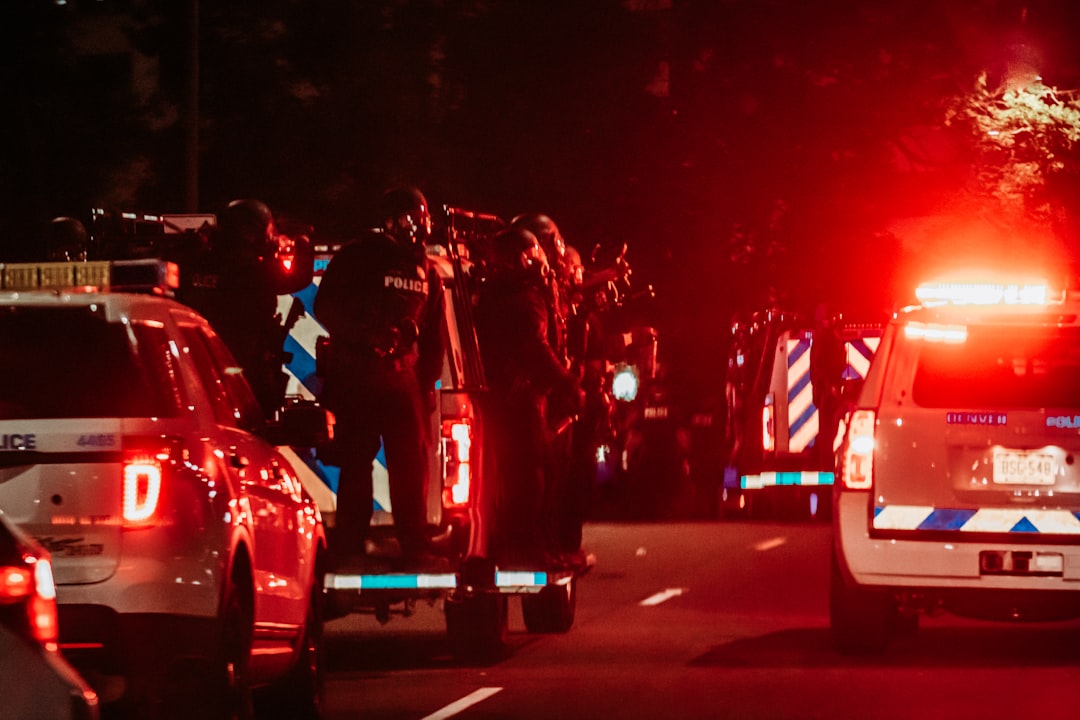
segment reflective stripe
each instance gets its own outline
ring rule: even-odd
[[[496,571],[495,576],[495,586],[502,588],[514,586],[535,587],[541,587],[547,585],[547,572],[517,571]]]
[[[435,574],[391,574],[375,575],[363,574],[357,575],[328,573],[325,578],[326,589],[337,590],[419,589],[456,589],[457,581],[456,575],[451,573]]]
[[[818,412],[813,403],[813,394],[810,373],[810,352],[811,341],[807,339],[788,339],[787,344],[788,423],[789,435],[788,452],[801,452],[812,445],[818,433]]]
[[[282,318],[287,317],[295,298],[302,302],[305,312],[297,320],[290,330],[285,342],[285,351],[291,353],[292,358],[283,366],[288,378],[286,395],[300,396],[310,400],[317,396],[320,388],[318,380],[314,374],[315,367],[316,341],[319,336],[327,334],[322,325],[316,321],[312,313],[313,303],[321,278],[317,275],[308,287],[292,295],[278,295],[278,311]]]
[[[847,365],[843,374],[843,379],[865,378],[870,362],[880,343],[880,337],[865,337],[845,342]]]
[[[903,530],[1059,534],[1080,535],[1080,511],[1000,508],[970,509],[952,509],[923,506],[910,506],[891,505],[875,507],[873,527],[880,530]]]
[[[793,471],[791,472],[763,472],[759,474],[740,476],[740,487],[744,489],[759,489],[770,486],[812,486],[833,485],[835,475],[831,472],[805,471]]]

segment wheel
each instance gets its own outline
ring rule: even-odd
[[[835,554],[832,558],[830,586],[830,624],[834,648],[843,655],[855,655],[880,654],[886,650],[895,613],[895,606],[890,596],[886,591],[847,585]]]
[[[222,636],[213,673],[213,691],[210,696],[221,716],[233,720],[250,720],[254,718],[254,712],[249,671],[249,664],[253,634],[253,600],[251,591],[234,578],[226,588],[221,615]]]
[[[523,617],[527,630],[532,633],[567,633],[571,628],[574,621],[576,605],[576,579],[571,577],[569,582],[564,585],[550,585],[543,588],[539,593],[522,595],[522,607]]]
[[[497,593],[458,597],[452,595],[447,597],[444,606],[448,637],[452,654],[461,659],[486,662],[498,659],[506,653],[508,638],[508,603],[506,597]]]
[[[324,654],[324,617],[323,568],[317,567],[298,655],[294,666],[282,680],[269,688],[258,698],[260,715],[294,718],[298,720],[317,720],[322,714],[325,677]]]

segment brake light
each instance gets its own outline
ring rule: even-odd
[[[762,435],[762,447],[764,452],[771,452],[775,451],[776,444],[775,439],[775,407],[772,403],[772,396],[771,392],[766,399],[766,403],[762,409],[761,425]]]
[[[462,507],[467,505],[470,499],[472,479],[471,451],[472,447],[472,431],[471,422],[467,419],[443,420],[442,426],[443,464],[443,506],[448,507]]]
[[[37,640],[51,650],[57,650],[58,634],[58,617],[56,603],[56,595],[51,563],[48,559],[38,558],[34,565],[34,574],[36,591],[29,608],[32,633]]]
[[[24,567],[10,566],[1,566],[0,571],[0,603],[14,602],[30,595],[34,591],[33,577],[29,569]]]
[[[131,527],[145,526],[151,524],[160,500],[165,466],[171,458],[171,453],[167,447],[152,451],[137,451],[129,453],[125,459],[123,469],[123,515],[126,526]]]
[[[847,441],[844,451],[841,482],[844,489],[857,490],[866,490],[872,488],[873,476],[873,458],[875,442],[876,413],[871,410],[855,410],[852,415],[848,429]]]
[[[58,632],[58,622],[55,598],[55,585],[49,560],[31,556],[26,558],[27,566],[0,566],[0,604],[6,604],[26,601],[26,622],[31,638],[51,650],[57,650]]]

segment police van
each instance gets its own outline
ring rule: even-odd
[[[452,649],[460,655],[493,655],[506,648],[509,597],[520,597],[523,617],[529,632],[568,632],[574,621],[578,578],[583,568],[503,566],[497,563],[500,532],[498,526],[499,491],[494,479],[495,458],[485,437],[485,380],[472,319],[474,287],[467,247],[481,241],[485,228],[493,231],[501,225],[497,217],[446,207],[446,241],[428,247],[428,255],[442,279],[445,296],[443,326],[445,354],[431,430],[438,442],[432,444],[427,514],[430,533],[443,548],[451,564],[425,572],[403,572],[394,565],[393,514],[384,456],[381,449],[373,463],[374,509],[367,567],[355,573],[331,572],[324,578],[332,614],[371,613],[383,623],[393,615],[410,616],[417,601],[442,602]],[[313,285],[295,294],[279,297],[283,316],[298,300],[304,307],[286,338],[288,393],[304,401],[316,402],[322,386],[317,364],[320,344],[327,335],[312,313],[321,278],[339,245],[316,245]],[[339,470],[313,450],[302,455],[309,471],[309,485],[332,526]]]
[[[0,507],[6,516],[51,553],[59,622],[58,648],[92,685],[104,705],[153,714],[170,706],[186,716],[247,712],[254,687],[269,686],[275,705],[294,717],[313,717],[321,703],[322,576],[325,536],[317,504],[305,491],[284,447],[319,443],[328,426],[299,421],[313,416],[284,414],[280,422],[267,422],[232,354],[203,317],[170,297],[178,281],[176,265],[156,260],[0,264]]]
[[[827,517],[833,480],[835,440],[843,417],[842,406],[851,389],[861,381],[879,344],[882,324],[845,322],[834,318],[808,319],[799,314],[772,308],[733,323],[726,376],[726,415],[725,434],[728,458],[724,468],[719,500],[721,516],[745,515]]]
[[[838,456],[840,477],[834,497],[830,622],[836,647],[843,652],[879,652],[885,650],[894,629],[917,622],[919,615],[940,610],[982,619],[1059,619],[1080,616],[1080,473],[1076,463],[1080,442],[1080,293],[1056,289],[1042,281],[990,279],[984,282],[967,277],[922,285],[917,293],[920,304],[898,311],[886,329],[854,409]]]

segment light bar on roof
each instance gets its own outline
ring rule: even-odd
[[[176,264],[158,259],[119,260],[121,261],[0,263],[0,289],[11,291],[24,291],[44,289],[59,291],[113,291],[143,292],[161,295],[171,295],[179,286],[179,269]]]
[[[1049,287],[1045,279],[1036,281],[1012,283],[972,282],[934,282],[921,284],[916,290],[916,297],[922,302],[948,302],[956,304],[991,305],[1046,305],[1049,301]]]
[[[956,324],[925,323],[914,321],[910,321],[904,327],[904,333],[908,338],[925,340],[931,342],[939,342],[949,344],[960,344],[966,342],[967,336],[967,326]]]

